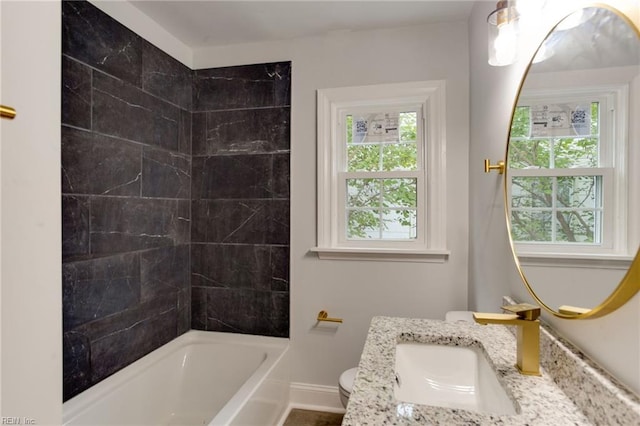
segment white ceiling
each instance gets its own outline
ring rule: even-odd
[[[334,32],[353,31],[406,26],[437,22],[448,22],[468,19],[474,1],[445,0],[441,1],[426,0],[416,1],[311,1],[307,0],[287,1],[248,1],[238,0],[232,1],[210,0],[206,1],[176,0],[128,0],[137,8],[190,48],[291,39],[301,37],[316,36]]]

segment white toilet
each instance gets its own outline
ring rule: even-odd
[[[357,367],[354,367],[345,371],[340,375],[339,382],[339,387],[340,399],[344,408],[347,406],[348,400],[352,391],[355,378],[357,371]]]
[[[445,322],[469,322],[474,323],[473,315],[473,311],[450,311],[445,313]]]
[[[357,367],[354,367],[343,372],[339,378],[339,389],[341,404],[346,408],[354,383],[357,371]],[[445,321],[450,322],[456,322],[460,321],[474,323],[472,311],[450,311],[445,314]]]

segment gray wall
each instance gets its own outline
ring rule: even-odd
[[[290,64],[286,63],[247,66],[194,72],[86,2],[62,2],[62,154],[64,390],[65,401],[191,328],[280,336],[289,336],[288,280],[289,210],[289,110]],[[192,159],[192,116],[194,154]]]

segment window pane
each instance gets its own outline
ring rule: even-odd
[[[558,207],[578,208],[590,208],[601,207],[601,184],[602,178],[599,176],[574,176],[570,177],[557,177],[557,203]]]
[[[382,239],[416,239],[416,210],[383,210],[383,220]]]
[[[564,211],[557,213],[556,218],[557,235],[556,237],[558,241],[563,242],[592,243],[600,241],[600,237],[596,231],[596,219],[600,212],[593,211]]]
[[[365,210],[351,210],[347,212],[347,239],[380,239],[380,232],[381,226],[380,217],[377,212]]]
[[[404,142],[411,141],[415,142],[417,139],[417,112],[413,111],[414,112],[404,112],[399,114],[399,120],[400,136],[399,140]]]
[[[509,157],[508,164],[509,168],[517,169],[538,168],[550,168],[550,140],[544,140],[511,140],[509,144]]]
[[[347,115],[346,118],[345,128],[346,132],[346,138],[347,144],[352,144],[353,142],[353,116],[351,115]]]
[[[575,102],[565,102],[561,101],[550,103],[535,103],[530,106],[531,110],[531,136],[536,137],[564,137],[581,136],[585,137],[591,135],[591,103]]]
[[[379,208],[380,202],[381,187],[382,179],[347,179],[347,207],[372,207]]]
[[[599,103],[594,101],[591,105],[591,135],[599,135]]]
[[[360,144],[366,143],[377,144],[385,142],[396,142],[400,141],[399,128],[400,113],[396,112],[375,112],[377,113],[359,114],[355,114],[347,117],[347,143]]]
[[[514,177],[512,180],[511,195],[511,206],[515,208],[527,207],[529,208],[552,207],[553,195],[553,189],[552,184],[553,178],[549,177]]]
[[[384,191],[382,201],[384,207],[407,207],[416,208],[417,204],[417,179],[413,178],[405,178],[401,179],[384,179]]]
[[[554,168],[585,168],[598,166],[598,152],[599,150],[597,138],[563,138],[554,141]]]
[[[375,178],[364,178],[360,179],[347,179],[347,239],[415,239],[417,234],[416,228],[417,220],[416,216],[417,202],[417,179],[413,178],[381,179]]]
[[[377,143],[373,145],[348,145],[348,162],[347,171],[351,172],[364,171],[380,171],[380,147]]]
[[[418,128],[416,110],[407,112],[387,112],[346,115],[347,171],[351,172],[360,171],[385,171],[418,170],[417,140]]]
[[[552,226],[551,213],[544,211],[511,211],[511,233],[515,241],[524,242],[548,242],[552,241]]]
[[[516,107],[512,123],[511,132],[511,137],[529,137],[530,133],[530,108],[525,106],[520,107]]]
[[[387,171],[412,171],[418,169],[417,160],[417,146],[415,142],[409,142],[411,143],[393,144],[386,144],[383,146],[382,163],[382,170]]]

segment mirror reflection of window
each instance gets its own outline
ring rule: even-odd
[[[626,144],[623,131],[617,131],[616,125],[622,125],[627,114],[626,106],[617,99],[626,95],[626,86],[604,90],[576,89],[564,92],[560,89],[552,92],[531,93],[520,97],[512,122],[509,145],[508,166],[508,189],[512,238],[520,249],[528,252],[581,253],[607,253],[622,245],[626,227],[625,221],[615,220],[618,211],[622,211],[626,201],[621,186],[626,187],[624,168],[615,153],[624,152]]]

